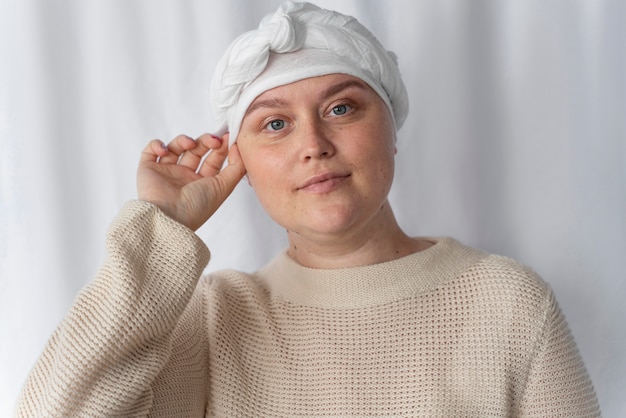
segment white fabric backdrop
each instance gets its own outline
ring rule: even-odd
[[[605,0],[459,1],[450,0],[344,1],[319,0],[317,4],[357,16],[387,47],[397,52],[411,99],[411,116],[399,136],[396,180],[391,199],[404,229],[415,235],[451,235],[471,245],[516,258],[537,270],[553,287],[570,324],[595,385],[606,417],[626,416],[624,389],[626,385],[626,308],[624,303],[626,260],[626,2]],[[169,139],[179,133],[199,135],[213,128],[207,95],[209,78],[216,59],[236,35],[255,26],[262,15],[278,6],[279,0],[135,1],[62,1],[0,0],[0,417],[9,414],[22,382],[56,324],[62,319],[80,288],[90,280],[104,256],[104,232],[123,202],[135,197],[134,175],[140,150],[151,138]],[[214,253],[209,270],[227,267],[254,270],[285,245],[284,235],[261,211],[249,186],[242,183],[228,202],[200,233]]]

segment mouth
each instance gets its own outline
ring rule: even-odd
[[[326,173],[314,176],[308,179],[296,189],[300,191],[305,191],[313,193],[326,193],[332,191],[346,181],[350,176],[350,174],[338,173]]]

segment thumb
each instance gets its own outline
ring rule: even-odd
[[[220,185],[224,200],[233,190],[246,173],[246,169],[238,149],[237,144],[233,144],[230,148],[228,154],[228,163],[220,173],[216,177]]]

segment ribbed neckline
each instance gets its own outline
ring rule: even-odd
[[[328,269],[315,269],[302,266],[288,256],[286,250],[281,252],[267,265],[258,272],[257,276],[264,282],[273,296],[296,304],[324,308],[356,308],[379,305],[429,291],[442,282],[456,277],[472,265],[487,256],[485,252],[465,246],[453,238],[426,238],[436,244],[427,249],[392,261],[350,268]]]

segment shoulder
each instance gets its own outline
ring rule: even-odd
[[[531,268],[511,258],[494,254],[490,254],[478,262],[471,266],[463,273],[459,279],[468,281],[485,288],[496,294],[504,296],[523,295],[528,298],[542,300],[546,298],[551,292],[549,285]]]
[[[547,317],[556,307],[556,301],[549,285],[531,268],[511,258],[493,254],[488,254],[466,268],[453,279],[443,284],[439,291],[447,295],[460,295],[464,298],[463,306],[480,317],[502,325],[510,330],[520,328],[532,329],[541,328]]]
[[[521,292],[543,298],[550,292],[549,286],[532,268],[512,258],[487,252],[464,244],[452,238],[437,239],[437,246],[441,246],[443,250],[434,257],[434,264],[444,264],[454,266],[447,269],[448,279],[441,283],[442,286],[461,286],[476,287],[493,294],[502,295]]]

